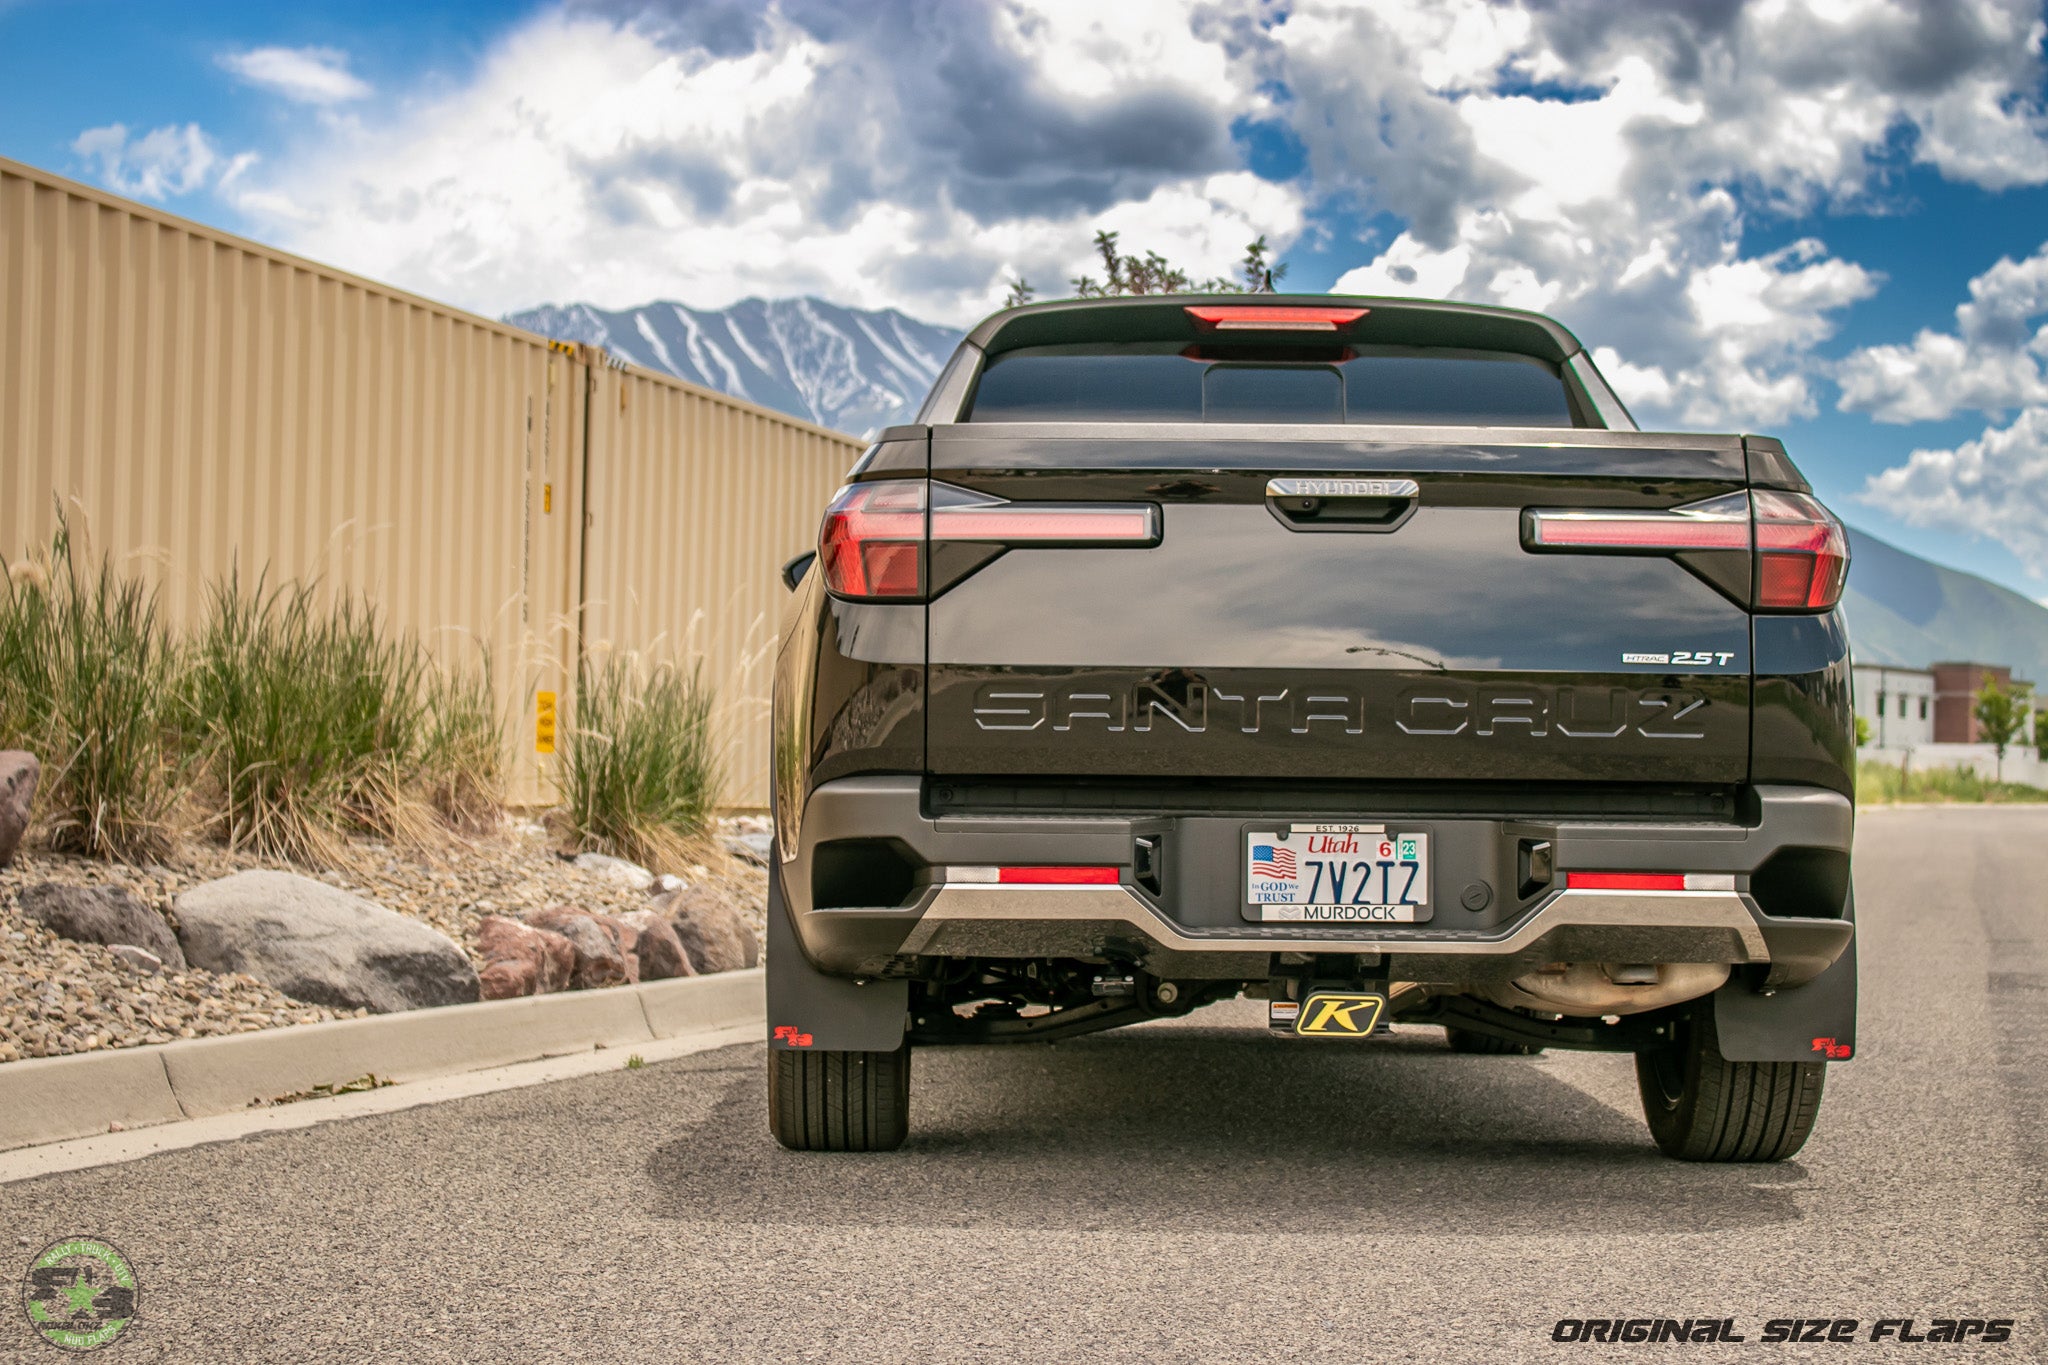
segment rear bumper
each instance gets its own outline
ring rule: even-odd
[[[1471,877],[1501,889],[1481,912],[1446,906],[1428,924],[1345,927],[1250,922],[1238,914],[1232,817],[1179,822],[1190,828],[1181,884],[1161,894],[1132,882],[1133,839],[1160,830],[1161,821],[1128,814],[1006,818],[927,816],[915,777],[870,777],[828,784],[812,794],[797,838],[778,868],[794,931],[807,957],[822,970],[847,976],[903,973],[919,958],[1076,958],[1137,961],[1156,976],[1183,979],[1260,979],[1272,974],[1276,954],[1383,954],[1392,979],[1462,986],[1512,980],[1550,962],[1759,964],[1771,986],[1796,986],[1815,978],[1844,952],[1855,930],[1838,905],[1819,915],[1766,914],[1752,886],[1753,875],[1787,850],[1847,856],[1854,810],[1838,793],[1799,787],[1759,788],[1755,823],[1451,820],[1418,821],[1461,860],[1437,870],[1439,884]],[[917,870],[899,905],[814,904],[816,851],[886,842]],[[952,865],[1094,864],[1124,869],[1118,885],[1003,886],[947,880]],[[1701,874],[1695,890],[1619,892],[1561,888],[1563,872],[1575,869],[1678,871]],[[1558,882],[1520,898],[1501,885],[1497,857],[1532,836],[1553,843]]]

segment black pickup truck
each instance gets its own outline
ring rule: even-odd
[[[1077,301],[1010,309],[977,325],[944,368],[915,423],[884,430],[824,512],[817,553],[794,560],[773,694],[775,833],[767,959],[771,1130],[792,1149],[882,1150],[905,1140],[913,1047],[1065,1038],[1242,996],[1264,1001],[1275,1045],[1366,1045],[1396,1022],[1436,1024],[1459,1053],[1587,1049],[1634,1053],[1650,1133],[1670,1156],[1709,1161],[1783,1160],[1811,1133],[1828,1063],[1853,1056],[1856,978],[1850,863],[1854,743],[1848,646],[1837,604],[1848,565],[1844,534],[1774,439],[1639,431],[1575,337],[1549,318],[1510,310],[1402,299],[1220,294]]]

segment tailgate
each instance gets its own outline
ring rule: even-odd
[[[933,482],[1019,502],[1147,503],[1160,509],[1159,542],[1145,547],[1013,547],[945,589],[929,605],[927,759],[932,774],[1244,779],[1738,782],[1747,777],[1751,662],[1748,612],[1708,578],[1746,597],[1748,557],[1531,553],[1522,543],[1525,508],[1670,509],[1745,488],[1741,438],[1554,429],[1273,427],[1162,426],[987,423],[934,428],[929,465]]]

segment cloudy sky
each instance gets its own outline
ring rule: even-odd
[[[1646,425],[1781,434],[1827,498],[1856,523],[1918,551],[2048,598],[2048,118],[2041,0],[1519,0],[583,0],[523,6],[366,0],[345,6],[0,0],[0,152],[485,313],[577,299],[615,308],[667,297],[702,306],[805,293],[962,325],[994,307],[1014,274],[1050,291],[1084,268],[1099,225],[1204,271],[1224,272],[1258,232],[1283,249],[1293,288],[1460,297],[1546,310],[1580,333]]]

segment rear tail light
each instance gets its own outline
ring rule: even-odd
[[[1644,512],[1599,510],[1577,511],[1530,511],[1525,539],[1532,548],[1604,549],[1621,551],[1666,552],[1712,549],[1748,551],[1751,547],[1751,518],[1748,495],[1737,493],[1670,510]]]
[[[866,601],[922,601],[1012,546],[1150,546],[1160,540],[1159,510],[1151,504],[1019,503],[940,483],[918,480],[880,480],[843,487],[828,506],[821,528],[819,555],[827,588],[838,597]],[[984,554],[956,566],[953,579],[931,584],[931,547],[936,544],[983,546]]]
[[[820,530],[819,556],[826,585],[835,595],[856,600],[914,600],[924,596],[926,507],[925,483],[922,479],[854,484],[841,489],[829,504]]]
[[[1361,307],[1274,305],[1188,305],[1184,310],[1207,329],[1218,331],[1260,331],[1333,332],[1366,316],[1369,310]]]
[[[1831,609],[1839,600],[1844,588],[1849,559],[1845,532],[1841,523],[1821,504],[1807,495],[1760,489],[1754,493],[1757,568],[1756,606],[1770,610],[1814,611]]]
[[[1815,612],[1832,609],[1841,598],[1848,564],[1846,537],[1840,521],[1809,495],[1770,490],[1729,494],[1674,509],[1650,511],[1528,509],[1523,518],[1524,547],[1538,551],[1685,555],[1724,551],[1754,554],[1749,605],[1753,610]],[[1741,578],[1738,560],[1730,595],[1737,595]]]
[[[933,484],[930,537],[936,542],[1031,544],[1042,546],[1106,544],[1148,545],[1158,542],[1158,509],[1150,504],[1016,503],[943,484]]]

